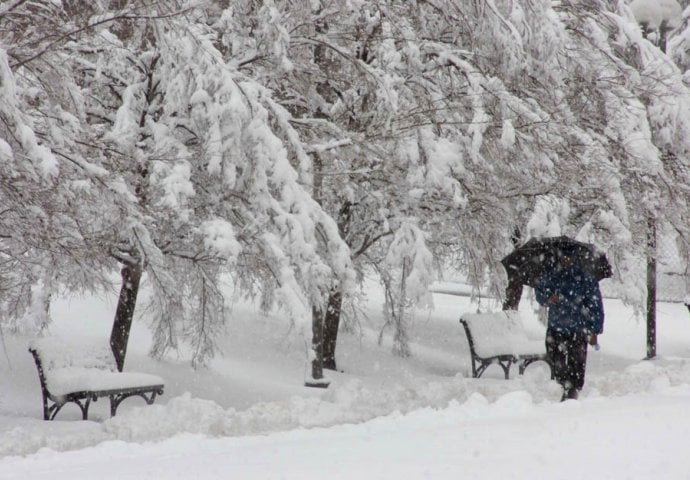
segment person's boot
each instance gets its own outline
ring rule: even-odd
[[[563,396],[562,394],[561,402],[565,401],[570,399],[577,400],[578,398],[579,393],[577,389],[573,388],[564,391]]]

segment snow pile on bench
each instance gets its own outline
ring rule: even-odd
[[[72,393],[89,391],[94,392],[143,387],[151,385],[164,385],[163,379],[155,375],[133,372],[118,372],[110,347],[105,341],[76,343],[50,337],[30,341],[30,348],[36,351],[40,357],[47,388],[52,395],[60,396]]]
[[[536,340],[528,338],[518,312],[513,310],[504,311],[487,313],[466,313],[461,317],[468,325],[471,331],[474,343],[474,348],[477,355],[486,358],[508,354],[521,355],[546,354],[544,340]]]

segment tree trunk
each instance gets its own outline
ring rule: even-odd
[[[323,368],[332,370],[336,370],[336,364],[335,355],[339,325],[342,303],[342,292],[335,290],[330,293],[327,306],[324,323],[323,356]]]
[[[317,307],[312,307],[312,342],[313,358],[311,364],[311,377],[305,381],[305,385],[309,387],[327,388],[330,382],[323,377],[323,314]]]
[[[647,354],[646,359],[653,359],[656,355],[656,291],[657,287],[656,272],[656,227],[654,218],[649,218],[648,221],[647,246],[648,248],[647,255]],[[668,30],[667,23],[665,20],[660,26],[659,31],[658,45],[662,52],[666,53],[667,34]],[[646,39],[651,30],[644,29],[643,35]]]
[[[502,309],[505,310],[518,310],[523,290],[523,284],[518,280],[508,275],[508,284],[505,293],[505,298]],[[511,236],[511,241],[514,247],[517,248],[521,242],[522,236],[520,229],[515,227]]]
[[[657,288],[656,279],[656,227],[654,221],[650,219],[648,223],[648,233],[647,244],[648,248],[647,257],[647,348],[647,359],[653,359],[656,355],[656,292]]]
[[[142,274],[142,268],[138,265],[129,265],[125,264],[121,270],[122,283],[120,291],[119,299],[110,338],[110,345],[119,371],[123,370],[129,336]]]
[[[521,298],[523,287],[522,283],[518,280],[509,280],[505,293],[506,296],[503,305],[503,310],[518,310],[519,305]]]
[[[405,256],[403,260],[399,293],[393,296],[393,301],[397,303],[397,307],[394,311],[392,317],[394,324],[395,330],[393,338],[393,353],[398,356],[405,358],[410,356],[411,352],[409,344],[409,339],[406,322],[406,312],[407,302],[406,293],[407,289],[406,287],[411,268],[411,257]]]

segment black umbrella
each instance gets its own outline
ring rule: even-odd
[[[608,260],[604,254],[598,251],[594,245],[577,241],[565,236],[537,238],[531,239],[500,260],[507,272],[510,283],[517,282],[534,288],[542,275],[555,267],[561,256],[569,256],[574,263],[589,271],[599,280],[612,277],[612,270]]]

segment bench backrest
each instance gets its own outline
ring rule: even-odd
[[[534,348],[534,341],[529,339],[517,311],[511,310],[497,312],[483,313],[466,313],[462,315],[461,320],[469,330],[468,337],[471,346],[477,355],[484,358],[513,353],[524,353],[525,349]]]
[[[54,369],[70,367],[95,368],[110,371],[116,371],[117,367],[109,345],[105,340],[94,340],[74,342],[52,337],[31,340],[29,347],[38,357],[44,373]]]

